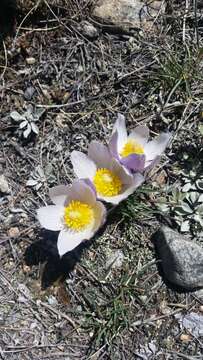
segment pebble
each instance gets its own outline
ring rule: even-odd
[[[96,27],[91,24],[91,23],[87,21],[83,21],[82,23],[81,21],[80,28],[83,34],[84,35],[90,39],[96,39],[98,37],[99,33]]]
[[[165,6],[163,6],[163,2],[159,0],[152,0],[146,4],[141,0],[100,0],[96,2],[96,5],[93,10],[93,16],[99,19],[99,21],[109,24],[113,24],[125,29],[129,27],[134,28],[132,27],[138,28],[142,27],[147,28],[147,24],[149,21],[150,25],[156,17],[160,14],[164,13],[165,9]]]
[[[124,257],[124,255],[122,251],[120,250],[115,250],[117,251],[113,251],[107,259],[106,262],[106,268],[110,268],[111,267],[112,269],[116,269],[121,268],[123,263]]]
[[[202,304],[199,308],[200,311],[203,312],[203,306]]]
[[[192,340],[191,336],[187,334],[181,334],[180,339],[182,342],[188,342]]]
[[[33,57],[28,57],[27,59],[26,57],[26,62],[28,65],[32,65],[36,63],[36,59]]]
[[[5,176],[4,175],[0,175],[0,192],[4,194],[8,194],[10,193],[10,189],[8,183],[8,181],[7,181]]]
[[[8,236],[10,236],[12,238],[16,238],[20,235],[20,231],[19,231],[18,227],[11,227],[8,231]]]

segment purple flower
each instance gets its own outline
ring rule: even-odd
[[[123,165],[130,171],[138,171],[142,172],[150,169],[159,161],[161,153],[163,153],[171,138],[171,133],[162,133],[153,140],[149,141],[149,130],[147,126],[139,125],[135,129],[131,131],[129,135],[127,133],[124,115],[118,114],[117,120],[114,126],[113,132],[109,144],[109,148],[112,155]]]
[[[108,148],[102,144],[96,141],[92,141],[89,146],[88,151],[88,155],[78,151],[73,151],[71,155],[71,160],[73,167],[75,173],[78,178],[87,178],[91,181],[95,188],[97,193],[97,197],[100,199],[113,204],[117,204],[126,198],[135,191],[137,187],[143,183],[144,178],[140,173],[132,174],[113,157],[110,152]]]

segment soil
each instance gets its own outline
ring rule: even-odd
[[[165,221],[174,221],[158,210],[156,205],[160,197],[168,198],[166,188],[177,184],[181,189],[182,173],[189,166],[194,169],[196,161],[202,158],[202,139],[199,127],[202,123],[202,17],[201,8],[172,0],[164,13],[157,17],[151,30],[133,29],[127,32],[120,28],[99,23],[91,15],[94,3],[88,0],[48,1],[30,12],[30,3],[11,15],[9,26],[2,34],[0,61],[1,118],[0,123],[0,172],[8,182],[9,190],[0,195],[0,359],[7,360],[116,359],[202,359],[202,340],[181,327],[174,315],[194,312],[202,314],[202,300],[194,293],[181,292],[166,285],[159,273],[150,236]],[[58,184],[70,184],[74,176],[69,156],[74,149],[86,152],[90,140],[108,141],[118,112],[124,114],[129,130],[139,124],[149,125],[152,137],[163,131],[173,131],[173,140],[159,166],[138,192],[112,212],[104,229],[89,244],[83,244],[59,260],[57,251],[57,233],[42,231],[36,218],[36,209],[49,203],[48,188]],[[44,110],[36,123],[38,130],[27,133],[20,123],[13,121],[10,115],[14,110],[22,115],[32,105],[33,111]],[[116,250],[123,251],[123,260],[118,268],[105,266]],[[188,236],[202,242],[201,229],[192,225]],[[87,21],[95,28],[93,37],[87,33]],[[182,159],[184,154],[193,154],[191,161]],[[32,186],[27,186],[30,179],[35,180]]]

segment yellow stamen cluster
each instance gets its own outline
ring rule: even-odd
[[[97,191],[100,195],[109,197],[117,195],[120,193],[122,187],[122,183],[119,177],[111,171],[105,168],[101,168],[97,170],[93,181]]]
[[[133,154],[141,155],[144,154],[144,150],[143,146],[136,142],[135,140],[131,139],[126,142],[121,151],[120,154],[121,157],[126,157]]]
[[[66,208],[65,206],[64,221],[66,226],[75,231],[79,231],[84,229],[93,221],[94,217],[94,213],[93,208],[89,205],[85,203],[78,201],[74,200],[70,202],[70,203]]]

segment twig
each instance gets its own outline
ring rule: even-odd
[[[174,351],[169,351],[169,353],[179,356],[184,359],[187,360],[199,360],[197,359],[201,360],[203,358],[199,356],[193,356],[185,355],[185,354]]]
[[[8,64],[7,50],[6,47],[4,40],[3,42],[3,46],[5,58],[5,62],[2,74],[1,75],[1,80],[3,80],[5,74]]]
[[[195,28],[196,38],[197,46],[199,49],[199,32],[198,28],[197,13],[197,0],[194,0],[194,8],[195,22],[195,26],[194,24]]]
[[[40,0],[38,0],[36,4],[33,6],[22,20],[18,27],[13,43],[13,48],[15,47],[16,41],[19,33],[22,26],[22,25],[33,11],[38,7]]]
[[[57,315],[62,317],[68,321],[73,327],[76,331],[79,336],[79,332],[77,327],[76,326],[75,322],[67,315],[66,314],[59,311],[55,309],[49,305],[45,303],[40,301],[40,305],[41,305],[50,311]]]
[[[161,319],[165,319],[164,318],[172,316],[180,312],[180,308],[179,310],[176,310],[166,315],[163,315],[156,317],[153,318],[153,317],[143,320],[139,320],[135,322],[134,322],[130,325],[134,327],[139,326],[145,324],[149,324],[155,321],[157,321]]]
[[[183,19],[183,33],[182,37],[184,45],[185,44],[186,38],[186,33],[185,35],[186,31],[186,21],[188,13],[189,7],[189,1],[187,0],[185,2],[185,11]]]

